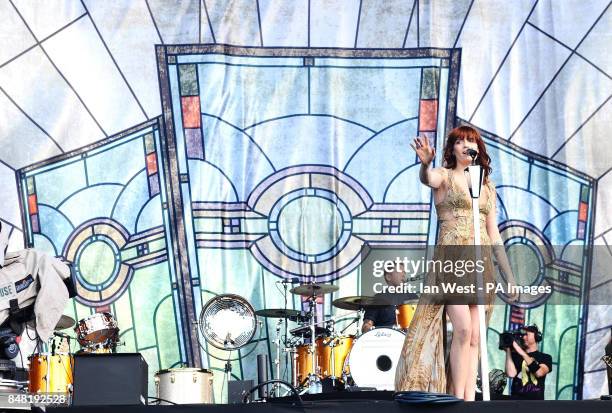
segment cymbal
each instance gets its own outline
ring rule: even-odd
[[[262,309],[254,312],[259,316],[271,318],[296,318],[302,313],[298,310],[286,309]]]
[[[62,315],[59,320],[54,330],[56,331],[63,330],[69,328],[70,328],[75,325],[75,320],[69,316],[65,315]]]
[[[310,283],[308,284],[303,284],[293,288],[290,291],[292,294],[311,297],[316,296],[321,296],[325,294],[331,293],[338,290],[339,288],[338,286],[329,284],[324,284]]]
[[[340,298],[333,301],[332,305],[338,308],[352,311],[370,308],[385,307],[390,305],[382,302],[373,297],[365,296],[349,296]]]
[[[302,326],[304,327],[299,327],[292,330],[290,330],[290,334],[304,338],[310,338],[311,334],[311,331],[310,326]],[[326,328],[319,326],[315,326],[315,336],[317,337],[325,335],[329,332]]]

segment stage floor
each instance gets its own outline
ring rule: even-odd
[[[485,412],[506,413],[530,412],[545,413],[575,413],[585,411],[592,413],[610,413],[612,409],[612,401],[591,400],[585,401],[532,401],[498,400],[486,402],[461,402],[449,404],[401,404],[389,399],[391,392],[378,392],[369,395],[362,392],[337,396],[331,398],[327,395],[322,395],[303,397],[303,407],[291,401],[280,401],[261,403],[222,405],[130,406],[89,406],[62,408],[47,408],[47,412],[64,413],[78,413],[83,412],[94,413],[111,412],[115,413],[130,412],[146,413],[151,412],[178,412],[243,413],[254,413],[258,412],[277,413],[301,412],[322,413],[330,412],[337,413],[369,413],[376,411],[387,413],[400,412],[430,412],[435,411],[447,413]]]

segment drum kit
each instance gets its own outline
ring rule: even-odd
[[[50,352],[36,353],[29,356],[28,393],[60,393],[71,394],[73,386],[73,368],[74,358],[70,350],[70,336],[60,331],[73,327],[78,341],[82,348],[75,354],[90,353],[114,353],[119,342],[119,330],[116,320],[112,314],[105,312],[93,314],[80,320],[75,327],[75,320],[65,315],[61,317],[49,342]],[[59,339],[59,345],[55,342]]]
[[[317,299],[338,290],[337,286],[329,284],[307,283],[291,288],[290,293],[301,297],[307,309],[302,311],[285,308],[254,310],[245,300],[233,295],[223,295],[211,300],[201,312],[200,328],[207,341],[219,348],[230,350],[237,349],[250,341],[255,331],[255,316],[277,319],[276,340],[275,377],[280,378],[281,352],[290,355],[292,375],[291,384],[302,392],[318,393],[322,391],[324,382],[329,380],[335,389],[354,387],[393,390],[395,371],[406,333],[416,308],[414,299],[395,304],[396,326],[375,328],[362,334],[359,327],[366,310],[389,306],[372,297],[354,296],[339,298],[332,302],[334,307],[349,312],[338,316],[317,320],[316,311]],[[48,344],[51,351],[32,354],[28,359],[30,363],[27,388],[30,393],[72,393],[74,354],[69,350],[72,337],[60,331],[73,327],[77,340],[81,347],[75,354],[98,354],[115,353],[119,342],[119,330],[115,316],[106,312],[93,314],[78,321],[62,315]],[[209,370],[194,368],[171,368],[155,373],[157,396],[160,401],[171,400],[175,403],[210,403],[212,399],[212,374]],[[342,329],[337,329],[337,323],[352,317],[352,321]],[[289,321],[297,322],[298,326],[287,332]],[[354,334],[345,333],[353,324],[357,329]],[[280,387],[274,387],[273,392],[280,396]],[[283,324],[287,327],[283,337],[280,330]],[[59,347],[56,342],[59,337]]]
[[[291,288],[291,293],[302,297],[308,308],[305,312],[289,309],[264,309],[254,312],[258,316],[278,319],[276,331],[277,337],[274,342],[276,346],[276,377],[280,378],[280,360],[282,352],[291,355],[292,385],[303,392],[318,393],[322,391],[322,380],[330,380],[334,389],[355,387],[382,390],[393,390],[396,366],[399,359],[406,333],[416,309],[415,297],[395,305],[396,321],[395,326],[376,328],[361,334],[359,327],[366,310],[385,307],[392,305],[372,297],[360,296],[352,296],[335,299],[332,303],[334,307],[351,312],[323,320],[317,320],[315,308],[318,297],[337,291],[338,287],[330,284],[308,283]],[[281,340],[281,325],[290,321],[298,322],[298,327],[289,331],[291,336]],[[336,325],[340,318],[346,319],[350,314],[354,315],[352,322],[341,330],[337,330]],[[357,322],[355,334],[347,334],[346,329]]]

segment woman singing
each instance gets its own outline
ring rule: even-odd
[[[403,347],[396,373],[395,391],[424,391],[453,394],[460,399],[474,400],[479,356],[479,325],[477,305],[475,300],[464,303],[446,299],[442,303],[422,294]],[[471,148],[478,152],[476,162],[483,168],[484,180],[480,198],[480,211],[481,242],[482,246],[492,246],[499,266],[509,283],[515,284],[504,250],[496,219],[496,198],[495,187],[490,179],[491,168],[484,142],[477,130],[468,126],[460,126],[451,131],[446,142],[443,155],[443,167],[429,168],[435,156],[435,151],[426,138],[417,137],[411,145],[421,162],[420,181],[433,189],[434,200],[439,222],[436,250],[458,251],[457,246],[471,246],[474,242],[472,203],[464,170],[473,161],[466,151]],[[454,329],[450,349],[450,362],[445,371],[443,340],[445,329],[443,325],[443,310],[447,313]],[[493,259],[485,259],[483,275],[485,283],[493,280]],[[494,295],[490,294],[486,298],[488,320],[491,313]],[[428,279],[440,283],[440,278],[448,280],[449,276],[429,273]],[[483,247],[483,257],[491,252],[491,247]]]

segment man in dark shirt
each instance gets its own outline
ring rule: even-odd
[[[392,327],[397,324],[396,311],[395,305],[391,305],[387,306],[370,308],[366,310],[362,327],[362,333],[365,333],[369,331],[373,328]],[[389,272],[385,271],[384,278],[387,285],[396,287],[401,285],[405,280],[406,275],[404,271],[396,268],[394,270]],[[393,294],[386,295],[382,293],[381,298],[389,302],[393,302]]]
[[[524,334],[523,339],[524,348],[514,340],[513,345],[514,352],[509,348],[506,349],[506,374],[512,379],[511,392],[511,398],[516,399],[544,400],[545,384],[545,378],[548,373],[552,371],[552,357],[548,354],[538,351],[538,343],[542,338],[537,325],[523,327]]]

